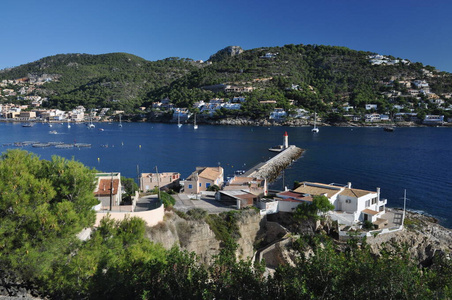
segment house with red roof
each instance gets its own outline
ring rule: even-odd
[[[112,210],[113,207],[120,205],[122,198],[121,177],[119,172],[115,172],[111,173],[96,173],[96,186],[94,192],[94,196],[100,201],[100,210]]]

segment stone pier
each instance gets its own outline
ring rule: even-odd
[[[255,166],[246,172],[243,176],[250,177],[265,178],[269,183],[274,181],[284,169],[301,156],[304,150],[293,145],[292,145],[285,149],[272,158],[265,162],[259,164]]]

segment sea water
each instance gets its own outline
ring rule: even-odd
[[[377,187],[381,187],[381,198],[387,198],[389,207],[403,207],[403,190],[407,190],[407,208],[424,212],[438,218],[442,225],[452,229],[452,128],[396,128],[394,132],[385,132],[382,128],[346,127],[321,127],[319,133],[312,133],[309,127],[285,127],[217,126],[201,125],[195,130],[192,125],[184,125],[180,128],[175,124],[141,123],[124,123],[120,128],[117,123],[95,123],[96,127],[89,130],[85,124],[71,124],[71,128],[61,123],[54,123],[51,128],[46,124],[37,123],[32,127],[24,127],[19,123],[0,123],[0,144],[4,150],[16,148],[14,142],[34,141],[39,142],[90,143],[90,148],[58,149],[54,147],[35,148],[30,145],[19,147],[37,154],[43,159],[50,159],[53,154],[80,161],[89,167],[105,172],[121,172],[122,176],[137,178],[140,172],[154,172],[157,166],[159,172],[179,172],[184,179],[199,166],[223,166],[226,176],[238,170],[245,170],[275,155],[267,149],[283,142],[284,131],[289,134],[289,143],[305,150],[303,156],[291,165],[270,187],[275,189],[292,188],[294,181],[346,184],[351,181],[353,188],[375,191]]]

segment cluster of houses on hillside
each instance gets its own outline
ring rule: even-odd
[[[410,77],[400,78],[394,77],[387,81],[379,81],[377,85],[385,87],[385,91],[380,94],[387,99],[390,108],[374,103],[366,103],[364,108],[351,106],[347,101],[339,107],[332,108],[331,111],[342,115],[352,122],[360,122],[371,123],[408,121],[422,123],[430,125],[439,125],[452,120],[447,120],[441,115],[430,115],[420,120],[415,110],[438,108],[448,111],[452,110],[452,93],[434,93],[429,83],[429,79],[440,75],[434,72],[423,68],[420,77]],[[109,108],[96,109],[87,113],[84,107],[79,106],[70,111],[63,111],[56,109],[42,109],[43,103],[49,99],[39,96],[40,87],[46,82],[58,80],[58,75],[45,74],[41,76],[30,76],[13,80],[1,80],[0,85],[0,103],[6,103],[13,98],[28,105],[8,104],[0,104],[0,118],[21,121],[71,121],[78,122],[87,121],[88,118],[94,121],[102,119],[106,114]],[[248,82],[227,83],[201,87],[216,92],[232,93],[237,96],[228,99],[224,98],[215,98],[208,101],[196,101],[191,108],[183,108],[175,107],[168,98],[155,102],[149,107],[140,107],[140,111],[161,111],[173,113],[173,119],[187,120],[191,117],[193,109],[199,111],[202,115],[211,117],[222,108],[231,111],[240,111],[246,100],[246,94],[255,90],[255,83],[259,83],[271,81],[274,77],[256,78]],[[294,105],[294,100],[288,100],[290,106],[285,108],[278,106],[278,100],[263,100],[259,103],[263,105],[270,104],[273,108],[268,115],[268,119],[278,122],[290,119],[300,119],[311,120],[313,113]],[[376,65],[411,64],[406,60],[391,59],[383,55],[375,54],[367,57],[370,63]],[[286,89],[299,91],[303,89],[300,85],[291,83]],[[279,53],[267,53],[260,58],[267,59],[274,59]],[[314,87],[308,85],[307,92],[316,93]],[[111,112],[107,115],[117,115],[123,112]],[[417,106],[413,107],[416,101]]]
[[[5,104],[0,104],[0,119],[18,121],[24,121],[28,122],[31,121],[54,122],[73,122],[98,121],[105,117],[109,111],[109,108],[95,109],[88,111],[83,106],[79,106],[69,111],[65,111],[57,109],[51,109],[33,108],[29,105],[23,105],[9,103]],[[119,115],[125,112],[116,110],[111,112],[110,115]]]
[[[364,115],[353,113],[355,108],[347,104],[341,109],[345,112],[344,117],[349,118],[353,122],[377,123],[409,121],[412,122],[421,122],[427,125],[441,125],[446,121],[443,115],[426,115],[424,119],[420,120],[414,110],[410,108],[409,112],[400,112],[406,111],[404,106],[398,105],[394,105],[394,109],[400,111],[392,114],[385,114],[377,113],[378,108],[378,104],[366,104],[364,109],[368,112]],[[218,98],[212,99],[208,102],[200,101],[194,103],[193,108],[197,109],[203,115],[212,117],[216,111],[223,108],[228,110],[237,111],[241,109],[242,104],[247,100],[242,96],[240,97],[234,97],[230,99],[220,99]],[[276,107],[268,115],[268,120],[280,121],[284,121],[289,118],[310,120],[313,114],[307,110],[294,107],[289,112],[284,109]],[[168,98],[154,102],[152,108],[160,110],[168,110],[173,112],[173,120],[179,119],[183,121],[187,120],[194,115],[188,108],[179,108],[174,106]],[[262,100],[259,104],[277,104],[277,100]],[[339,112],[339,109],[333,109],[333,112]],[[288,102],[293,105],[293,101]]]
[[[401,59],[390,59],[389,57],[378,54],[368,55],[369,62],[373,65],[393,65],[401,63],[404,64],[410,64],[410,62],[409,60]]]

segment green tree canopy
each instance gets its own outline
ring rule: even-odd
[[[26,278],[40,272],[44,274],[48,272],[53,258],[61,253],[65,243],[60,247],[58,241],[67,241],[74,238],[82,229],[93,225],[95,218],[95,211],[91,208],[98,203],[93,194],[94,186],[94,172],[78,162],[54,156],[51,161],[39,160],[39,156],[20,150],[11,150],[0,156],[0,233],[1,237],[0,246],[0,264],[16,268]]]

